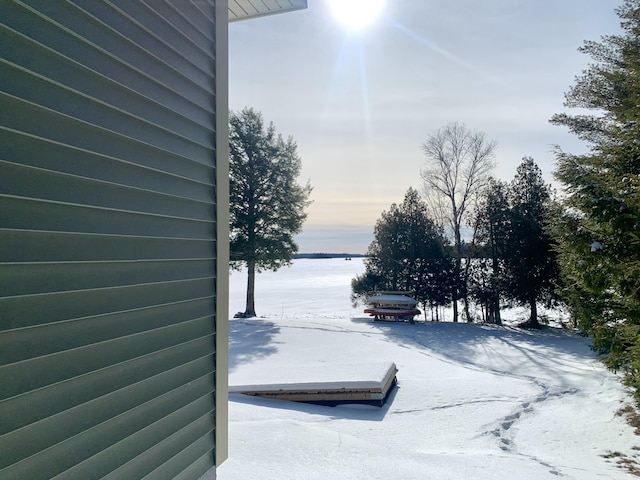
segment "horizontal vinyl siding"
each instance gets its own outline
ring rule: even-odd
[[[216,235],[216,198],[215,37],[213,0],[11,0],[0,2],[0,479],[197,478],[215,465]]]

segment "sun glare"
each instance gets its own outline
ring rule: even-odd
[[[373,23],[383,10],[384,0],[329,0],[329,5],[334,16],[339,23],[351,30],[361,30]]]

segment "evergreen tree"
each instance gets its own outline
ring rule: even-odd
[[[528,305],[530,309],[530,318],[527,325],[538,327],[537,303],[543,302],[549,305],[555,301],[555,285],[560,274],[553,241],[546,228],[551,196],[550,187],[544,183],[541,171],[532,158],[526,156],[519,166],[515,177],[510,186],[510,228],[506,237],[507,243],[504,250],[506,282],[508,286],[504,293],[519,304]]]
[[[232,265],[246,264],[248,272],[245,317],[255,317],[255,273],[264,269],[275,270],[289,263],[293,254],[297,252],[298,247],[294,241],[294,235],[300,232],[306,216],[305,209],[309,204],[310,187],[308,183],[304,186],[297,183],[301,165],[296,144],[290,136],[287,140],[276,134],[274,124],[265,125],[261,114],[253,109],[247,108],[238,113],[229,113],[230,178],[230,254]]]
[[[473,269],[470,279],[470,288],[472,295],[483,307],[485,321],[489,323],[501,324],[500,307],[500,302],[505,285],[504,275],[506,251],[511,230],[511,209],[509,203],[509,195],[508,184],[497,179],[490,179],[488,185],[482,195],[475,212],[475,230],[474,241],[478,243],[484,247],[476,260],[477,265]]]
[[[626,0],[616,11],[621,20],[622,34],[602,37],[600,42],[586,41],[580,51],[591,56],[593,62],[582,74],[566,95],[565,105],[593,111],[590,115],[557,115],[552,118],[553,123],[566,126],[580,138],[589,142],[590,152],[584,155],[574,155],[558,150],[556,176],[566,189],[565,210],[555,228],[566,286],[565,295],[578,325],[593,336],[595,348],[608,353],[607,361],[612,368],[627,370],[627,381],[640,392],[640,141],[640,0]]]
[[[443,304],[450,295],[450,280],[453,269],[453,263],[447,249],[447,245],[441,229],[437,227],[428,214],[426,205],[421,199],[417,191],[409,188],[401,205],[393,204],[388,211],[383,212],[374,229],[374,240],[369,246],[365,262],[366,272],[352,280],[352,298],[354,302],[365,297],[374,290],[413,291],[417,300],[424,305]]]

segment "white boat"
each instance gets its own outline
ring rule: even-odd
[[[413,322],[415,316],[422,314],[417,307],[417,301],[404,292],[379,292],[367,298],[367,303],[371,306],[363,311],[373,317],[376,320],[384,320],[403,321],[407,320]]]

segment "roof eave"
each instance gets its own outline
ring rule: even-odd
[[[229,22],[233,22],[284,13],[306,9],[307,7],[307,0],[290,0],[286,1],[287,5],[280,6],[280,2],[267,2],[259,1],[252,4],[252,0],[229,0]],[[242,3],[251,4],[251,9],[242,7]]]

